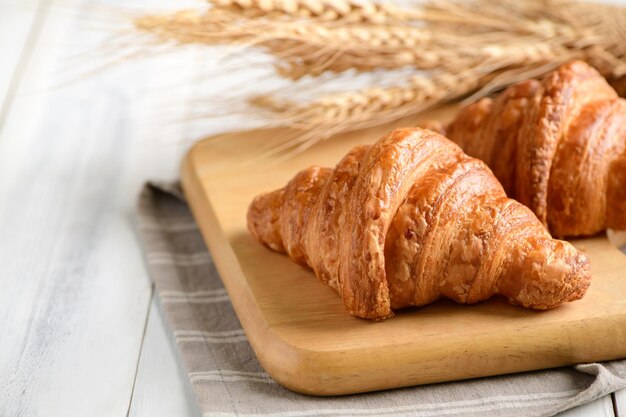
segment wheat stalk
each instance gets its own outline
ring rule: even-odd
[[[452,101],[466,96],[482,86],[473,98],[483,96],[489,92],[522,80],[538,76],[569,60],[570,56],[544,64],[521,69],[505,70],[494,72],[488,67],[464,71],[455,74],[445,73],[438,73],[428,77],[422,76],[414,76],[404,85],[392,86],[387,88],[371,87],[363,90],[328,95],[308,103],[300,104],[270,96],[258,96],[251,99],[252,104],[269,112],[267,116],[273,118],[282,125],[298,130],[302,133],[276,147],[272,148],[268,155],[283,152],[299,152],[335,134],[371,127],[408,117],[433,107],[445,101]]]
[[[362,72],[377,69],[392,69],[408,66],[421,70],[457,71],[497,57],[508,66],[548,60],[562,46],[536,39],[510,44],[505,48],[493,43],[493,39],[442,33],[435,37],[432,31],[420,28],[389,25],[377,26],[359,24],[348,26],[327,25],[314,21],[305,25],[291,21],[268,22],[253,19],[242,24],[240,18],[224,12],[199,13],[195,11],[185,11],[169,16],[146,16],[136,20],[135,24],[138,29],[152,33],[162,39],[186,43],[212,44],[225,43],[261,47],[272,53],[281,60],[278,66],[280,75],[296,80],[304,75],[318,75],[326,71],[342,72],[348,69],[355,69]],[[473,43],[474,48],[459,52],[458,45],[465,42]]]
[[[343,23],[363,23],[384,24],[392,22],[404,22],[419,19],[421,15],[419,10],[402,8],[389,4],[367,2],[359,3],[347,0],[209,0],[217,8],[240,14],[250,18],[257,18],[262,17],[273,19],[285,16],[315,20],[324,22],[339,21]]]
[[[600,70],[603,75],[617,79],[626,76],[626,8],[564,0],[432,0],[418,7],[403,8],[387,4],[359,3],[348,0],[210,0],[211,7],[203,11],[184,11],[173,15],[140,17],[134,25],[164,43],[213,45],[226,44],[249,48],[260,48],[276,57],[277,71],[281,76],[295,80],[305,76],[317,76],[329,72],[387,70],[409,67],[417,72],[408,83],[385,88],[372,86],[362,90],[324,96],[302,103],[271,96],[256,97],[250,102],[276,123],[298,129],[303,133],[272,151],[299,150],[336,133],[376,125],[414,114],[443,102],[469,96],[475,98],[527,77],[539,76],[559,63],[575,58],[585,59]]]
[[[328,70],[338,72],[353,68],[364,71],[380,68],[396,68],[409,65],[422,69],[440,68],[443,62],[452,62],[452,53],[443,48],[433,49],[432,34],[421,29],[409,27],[384,27],[360,25],[345,27],[313,22],[306,25],[291,21],[271,22],[255,20],[244,20],[232,14],[214,11],[204,14],[189,10],[170,15],[153,15],[141,17],[135,21],[135,27],[158,37],[163,41],[173,41],[184,44],[214,44],[225,43],[261,47],[281,59],[283,65],[279,65],[281,74],[292,79],[298,79],[302,74],[318,75]],[[453,44],[462,40],[448,37],[437,41]]]
[[[625,31],[620,25],[606,25],[602,21],[589,23],[590,18],[584,14],[572,21],[534,21],[531,12],[539,12],[528,5],[537,1],[521,2],[525,7],[511,5],[512,11],[517,11],[507,23],[512,30],[525,34],[517,40],[508,32],[497,29],[485,34],[484,27],[476,24],[484,21],[493,29],[492,21],[502,22],[504,12],[498,7],[485,7],[490,11],[476,18],[473,26],[467,24],[475,17],[471,9],[472,2],[464,9],[453,3],[433,3],[425,7],[425,26],[377,25],[359,23],[348,25],[329,24],[314,18],[303,24],[299,21],[289,20],[274,21],[265,15],[263,19],[243,17],[230,11],[235,5],[244,10],[285,10],[294,12],[316,3],[312,1],[248,0],[220,0],[219,7],[202,13],[195,11],[184,11],[173,15],[141,17],[134,22],[138,29],[157,35],[163,41],[176,41],[180,43],[216,44],[225,43],[261,47],[277,56],[282,62],[279,68],[281,75],[296,79],[304,75],[318,75],[326,71],[340,72],[349,69],[368,71],[375,69],[392,69],[409,65],[420,70],[435,69],[453,71],[488,59],[496,55],[517,65],[545,60],[560,53],[582,39],[592,39],[599,43],[606,39],[619,39],[611,45],[599,45],[595,48],[589,48],[588,59],[615,76],[624,75],[624,45],[615,34]],[[443,6],[453,22],[465,17],[465,24],[469,29],[457,26],[445,30],[446,24],[429,22],[428,17],[444,15]],[[319,13],[329,8],[340,10],[367,10],[367,7],[340,2],[332,6],[321,1]],[[594,34],[606,26],[613,36]],[[589,45],[578,45],[579,50]],[[494,0],[486,0],[487,6]],[[579,24],[582,18],[586,24]]]
[[[344,123],[352,124],[367,121],[372,113],[398,118],[404,116],[413,111],[445,98],[455,98],[477,86],[477,77],[470,72],[455,75],[444,73],[427,78],[418,76],[412,77],[406,85],[388,87],[390,88],[370,87],[361,91],[332,94],[302,105],[296,105],[288,100],[277,100],[268,96],[261,96],[253,99],[255,104],[269,109],[276,114],[280,114],[280,120],[285,122],[288,126],[299,129],[309,129],[317,125],[336,125]]]

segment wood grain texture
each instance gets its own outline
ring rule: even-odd
[[[86,48],[98,46],[106,33],[83,32],[78,26],[84,24],[83,1],[62,0],[62,12],[51,13],[45,18],[28,67],[7,112],[7,118],[0,135],[0,242],[0,326],[4,331],[0,346],[0,416],[125,416],[128,410],[150,301],[151,288],[131,219],[137,194],[145,178],[173,178],[184,144],[166,145],[155,140],[154,132],[141,125],[141,111],[150,105],[141,93],[156,80],[148,71],[113,73],[91,78],[62,89],[41,89],[55,83],[54,75],[63,61]]]
[[[200,416],[201,412],[196,402],[188,376],[182,365],[172,333],[165,322],[161,307],[155,295],[152,301],[135,384],[136,388],[133,394],[132,400],[128,415],[132,417],[143,417]]]
[[[501,299],[467,307],[444,301],[419,309],[402,311],[393,319],[378,324],[350,317],[333,291],[319,283],[311,272],[298,266],[285,256],[270,251],[258,244],[247,232],[245,222],[247,206],[255,194],[281,187],[299,170],[313,164],[331,166],[356,144],[370,143],[391,129],[387,127],[349,134],[321,144],[288,161],[271,166],[251,159],[259,143],[281,133],[277,131],[249,132],[237,135],[238,147],[232,147],[233,136],[214,138],[198,144],[189,153],[182,170],[185,191],[245,330],[260,361],[267,371],[282,384],[295,391],[323,395],[341,394],[523,371],[626,356],[626,282],[622,279],[626,259],[604,236],[576,242],[577,246],[586,250],[591,257],[594,281],[584,300],[544,312],[535,312],[507,305]],[[450,117],[450,109],[435,116]]]

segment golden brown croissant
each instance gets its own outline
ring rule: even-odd
[[[506,197],[504,191],[484,162],[468,156],[455,144],[435,132],[415,128],[395,130],[372,146],[356,147],[332,169],[315,166],[300,172],[282,189],[255,197],[248,211],[248,228],[259,241],[277,251],[286,252],[294,261],[311,267],[319,279],[339,293],[351,315],[371,319],[381,319],[393,316],[392,309],[430,304],[442,296],[461,303],[475,303],[500,293],[514,304],[536,309],[546,309],[581,298],[590,283],[589,259],[567,242],[552,239],[547,231],[528,208]]]
[[[626,229],[626,100],[620,98],[595,69],[579,60],[564,65],[546,76],[542,81],[529,80],[510,87],[494,100],[486,98],[464,108],[450,125],[440,131],[463,148],[465,152],[486,162],[503,185],[508,195],[528,206],[555,236],[578,236],[594,234],[607,228]]]

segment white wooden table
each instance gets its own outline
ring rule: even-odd
[[[217,124],[195,127],[187,122],[190,110],[203,93],[189,82],[196,75],[210,73],[212,62],[208,53],[193,51],[149,61],[141,61],[81,79],[64,88],[54,88],[102,63],[86,52],[96,50],[115,21],[109,11],[132,6],[148,11],[162,5],[181,7],[181,0],[86,1],[72,0],[0,0],[0,330],[0,416],[193,416],[200,415],[144,266],[134,227],[134,204],[142,183],[148,179],[174,179],[179,161],[191,138],[230,127]],[[564,414],[568,416],[626,416],[626,390]],[[215,90],[220,87],[209,83],[204,87]]]

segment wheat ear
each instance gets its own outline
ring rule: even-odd
[[[264,17],[272,19],[286,16],[299,18],[312,19],[323,22],[341,21],[343,23],[365,23],[382,24],[394,22],[404,22],[419,19],[421,15],[419,9],[402,8],[391,4],[367,2],[359,3],[347,0],[209,0],[217,8],[241,14],[247,17],[254,18]]]
[[[278,74],[295,80],[305,75],[315,76],[330,71],[412,68],[416,74],[409,83],[388,88],[370,87],[363,90],[319,97],[307,103],[292,102],[272,96],[258,97],[250,102],[277,123],[299,129],[303,133],[277,150],[300,149],[336,133],[377,125],[416,113],[443,102],[469,96],[475,98],[508,85],[525,77],[537,77],[557,64],[573,58],[586,59],[606,76],[617,80],[626,76],[626,8],[564,0],[431,0],[419,6],[403,8],[379,4],[364,5],[348,0],[209,0],[213,6],[201,12],[188,11],[168,16],[147,16],[134,22],[138,29],[156,36],[163,43],[225,44],[260,48],[277,57]]]

